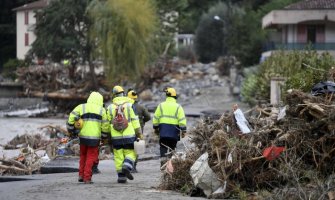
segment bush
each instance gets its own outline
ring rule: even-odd
[[[276,52],[259,66],[257,72],[248,74],[244,83],[243,84],[241,94],[244,100],[249,103],[253,104],[259,100],[265,100],[269,101],[270,97],[270,81],[272,77],[280,76],[286,78],[286,81],[282,88],[282,94],[285,94],[288,89],[297,89],[306,92],[310,92],[314,84],[315,84],[321,81],[326,81],[329,75],[329,71],[335,63],[334,59],[329,53],[318,54],[316,51],[308,50],[306,51],[295,51],[291,52],[283,51]]]
[[[26,66],[26,64],[24,60],[14,59],[9,59],[3,66],[3,71],[2,73],[4,77],[10,78],[14,80],[16,77],[16,76],[15,72],[17,68]]]

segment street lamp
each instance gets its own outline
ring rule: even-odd
[[[224,36],[225,35],[225,31],[224,27],[225,25],[225,21],[223,19],[222,20],[220,16],[216,15],[213,17],[214,20],[222,22],[222,27],[223,25],[222,30],[222,35]],[[224,54],[224,50],[223,50],[225,45],[224,44],[224,40],[222,40],[222,50],[221,48],[222,54]]]
[[[224,21],[217,15],[215,15],[214,18],[215,20],[220,21]]]

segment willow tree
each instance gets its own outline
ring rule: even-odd
[[[91,27],[91,37],[93,41],[97,42],[99,48],[97,52],[100,54],[104,63],[108,77],[113,79],[118,78],[134,78],[143,70],[149,59],[150,52],[153,38],[157,25],[157,18],[155,6],[150,0],[139,0],[135,1],[131,0],[109,0],[103,1],[97,0],[93,0],[88,8],[88,12],[93,24]]]

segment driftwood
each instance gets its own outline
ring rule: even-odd
[[[25,169],[19,168],[15,166],[11,166],[3,165],[0,164],[0,170],[11,171],[12,174],[31,174],[31,171],[29,169]]]
[[[11,159],[6,159],[0,158],[0,162],[1,162],[5,165],[9,166],[12,165],[19,168],[23,169],[27,169],[27,167],[23,164],[15,160]]]
[[[37,91],[35,92],[30,92],[30,94],[29,95],[33,97],[37,97],[51,99],[68,100],[86,100],[88,97],[88,95],[78,94],[72,92],[72,93],[57,92],[53,92],[47,93]]]

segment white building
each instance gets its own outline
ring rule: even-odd
[[[181,47],[192,47],[193,45],[194,35],[192,34],[176,34],[175,38],[174,38],[176,45],[176,49],[179,49]]]
[[[17,8],[13,9],[13,11],[16,11],[16,30],[17,36],[16,43],[17,51],[16,55],[18,59],[24,59],[27,53],[30,49],[32,44],[36,38],[35,33],[34,35],[34,30],[36,23],[35,11],[42,8],[46,7],[48,3],[48,0],[41,0],[26,4]]]
[[[263,58],[270,56],[273,51],[280,50],[303,50],[307,47],[314,49],[318,52],[322,52],[327,51],[335,57],[335,0],[305,0],[289,5],[282,9],[272,11],[263,17],[262,22],[263,29],[272,29],[269,41],[265,47],[262,57]]]

